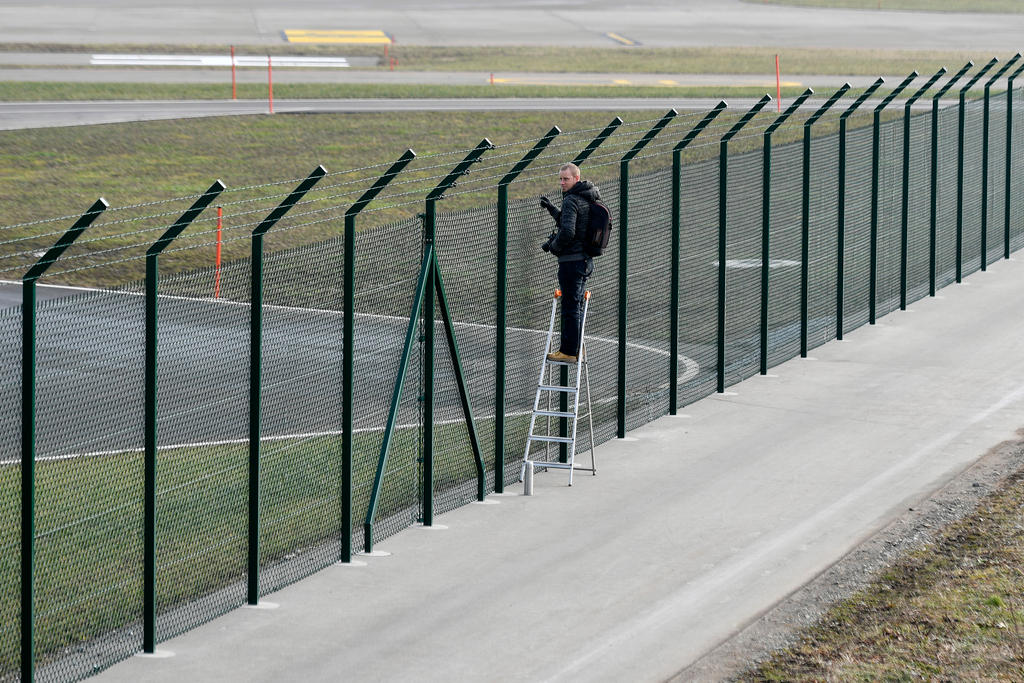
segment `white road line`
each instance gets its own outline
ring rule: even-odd
[[[231,67],[232,57],[224,55],[135,55],[113,54],[92,54],[89,65],[106,66],[179,66],[210,67]],[[284,67],[329,68],[348,68],[350,65],[346,57],[319,57],[277,56],[272,59],[273,66]],[[268,67],[268,56],[235,56],[234,62],[237,67]]]

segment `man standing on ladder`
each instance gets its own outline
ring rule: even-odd
[[[585,288],[586,281],[593,271],[593,258],[585,252],[581,239],[587,229],[592,201],[601,200],[598,188],[589,181],[581,179],[580,170],[575,164],[567,163],[559,169],[559,180],[562,192],[562,205],[560,211],[545,197],[541,197],[540,204],[550,213],[557,223],[557,229],[541,247],[558,258],[558,283],[562,292],[561,315],[561,340],[559,350],[548,355],[549,360],[576,363],[579,352]]]

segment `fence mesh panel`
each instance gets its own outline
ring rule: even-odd
[[[836,330],[837,224],[838,209],[837,198],[838,184],[839,142],[838,133],[812,138],[810,169],[808,268],[808,303],[807,344],[809,349],[820,345],[835,337]]]
[[[686,405],[715,391],[717,379],[717,270],[715,264],[718,257],[718,206],[719,200],[718,163],[716,159],[684,165],[681,172],[680,185],[680,273],[679,350],[678,405]]]
[[[342,301],[343,243],[339,238],[316,245],[269,254],[264,258],[263,297],[261,435],[260,470],[260,594],[271,592],[327,565],[338,558],[340,488],[342,347]]]
[[[877,201],[876,286],[875,301],[876,319],[898,308],[900,295],[902,176],[903,152],[903,131],[902,120],[896,119],[883,123],[880,128],[879,167]]]
[[[1006,100],[1004,96],[992,95],[990,99],[988,132],[987,179],[986,253],[986,265],[1002,258],[1006,245],[1004,223],[1006,190],[1005,179],[1006,146]]]
[[[142,525],[143,301],[138,291],[127,290],[120,292],[90,292],[39,303],[37,320],[36,447],[35,643],[39,680],[64,680],[81,678],[140,649]],[[20,360],[8,367],[20,369]]]
[[[847,131],[846,166],[844,253],[843,329],[845,334],[867,323],[869,319],[869,302],[871,211],[871,186],[873,133],[870,125]]]
[[[632,429],[668,413],[670,317],[671,255],[671,190],[672,174],[670,168],[630,176],[627,334],[626,381],[629,391],[626,429]],[[598,267],[605,268],[603,255],[597,262]],[[603,292],[603,298],[609,298],[610,292]]]
[[[1012,252],[1024,245],[1024,197],[1018,189],[1024,177],[1024,123],[1021,119],[1021,111],[1024,107],[1021,96],[1021,88],[1008,92],[1006,96],[1008,105],[1011,109],[1010,123],[1010,142],[1011,148],[1009,157],[1010,185],[1011,189],[1009,198],[1010,206],[1009,222],[1010,226],[1010,247]]]
[[[760,364],[760,292],[762,217],[762,155],[758,150],[732,156],[728,162],[727,190],[726,309],[726,338],[725,381],[730,385],[759,372]]]
[[[772,367],[800,353],[800,306],[802,194],[802,144],[796,143],[783,145],[773,144],[771,151],[770,217],[768,321],[768,366]]]
[[[0,599],[0,680],[4,680],[20,668],[20,646],[21,536],[20,532],[21,460],[20,444],[21,392],[22,318],[20,307],[0,309],[0,436],[0,519],[6,522],[0,526]]]
[[[587,287],[592,293],[588,316],[586,337],[589,355],[588,362],[593,403],[594,440],[598,444],[615,437],[617,423],[616,410],[618,351],[617,343],[619,248],[615,242],[595,263],[594,272],[587,282]],[[620,207],[619,187],[612,184],[599,185],[602,201],[608,206],[614,223],[619,225]],[[644,392],[637,388],[627,388],[626,404],[628,421],[630,407],[640,410],[645,404]],[[550,281],[556,282],[555,273],[556,267],[553,261],[549,267],[552,273]],[[637,359],[627,350],[627,370],[631,360],[635,363]],[[631,188],[640,186],[643,182],[634,177],[631,183]],[[635,235],[636,231],[630,230],[630,236]]]
[[[359,409],[354,418],[354,469],[364,473],[354,481],[353,509],[354,521],[357,525],[362,521],[371,491],[398,373],[422,258],[422,221],[415,218],[356,234],[355,357],[354,400]],[[416,522],[419,516],[421,464],[421,390],[422,328],[418,317],[393,436],[384,471],[373,534],[376,540],[392,535]]]
[[[494,422],[496,279],[494,259],[482,257],[496,252],[495,227],[497,223],[497,206],[477,210],[438,213],[436,233],[439,260],[460,354],[464,380],[475,420],[476,434],[486,475],[493,475],[494,451]],[[435,453],[434,489],[437,493],[435,511],[442,513],[476,499],[477,473],[454,370],[438,303],[435,330]],[[487,480],[493,486],[493,477]]]
[[[969,101],[963,109],[965,124],[963,159],[962,224],[962,239],[961,258],[962,276],[966,277],[980,268],[981,260],[981,235],[982,175],[981,170],[983,139],[983,103],[979,101]]]
[[[35,630],[38,680],[78,680],[138,650],[141,642],[145,302],[141,282],[115,291],[90,292],[38,304]],[[164,277],[160,284],[157,492],[157,640],[166,639],[243,603],[247,570],[251,260],[235,257],[216,273],[211,267]],[[260,500],[260,595],[272,592],[338,560],[340,551],[344,245],[341,237],[266,255],[264,269]],[[554,226],[548,214],[524,191],[509,204],[505,440],[495,447],[496,206],[437,212],[436,245],[487,479],[486,490],[494,488],[495,452],[503,452],[505,483],[517,479],[551,312],[558,263],[538,247]],[[424,249],[422,216],[356,232],[353,546],[359,549],[396,381],[403,388],[374,518],[375,541],[416,523],[423,511],[423,315],[409,321]],[[671,154],[664,149],[636,159],[629,178],[625,426],[629,430],[667,413],[670,362]],[[680,178],[679,405],[685,405],[716,391],[718,344],[719,159],[713,148],[687,150]],[[748,142],[728,157],[726,273],[726,384],[733,384],[759,371],[760,356],[763,152]],[[1003,253],[1008,198],[1011,249],[1024,245],[1024,196],[1016,188],[1024,174],[1024,124],[1013,120],[1009,166],[1013,183],[1007,198],[1007,96],[997,95],[990,110],[988,197],[981,197],[982,103],[973,101],[964,109],[962,224],[964,276],[981,266],[981,206],[988,207],[986,258],[992,262]],[[16,679],[19,663],[21,310],[0,309],[0,515],[5,581],[0,595],[0,679]],[[768,365],[777,365],[799,353],[803,144],[799,141],[773,145],[769,209]],[[836,334],[839,136],[825,133],[812,139],[809,207],[808,344],[820,345]],[[439,308],[435,301],[434,512],[443,513],[476,498],[477,473]],[[869,320],[872,127],[859,124],[847,136],[842,328],[849,332]],[[616,436],[618,395],[619,245],[595,261],[587,333],[595,443]],[[880,125],[876,300],[879,317],[899,306],[904,153],[902,117]],[[910,118],[906,277],[909,302],[928,293],[931,239],[931,113]],[[938,111],[936,194],[936,282],[940,288],[955,279],[959,107]],[[594,166],[604,200],[620,230],[620,189],[613,162]],[[583,419],[577,434],[582,458],[591,436]],[[400,376],[400,360],[411,324],[409,365]]]
[[[931,114],[917,114],[910,118],[910,150],[908,171],[907,218],[907,254],[906,273],[907,287],[906,298],[908,302],[913,302],[927,295],[929,290],[930,241],[931,133]]]
[[[938,157],[935,199],[936,207],[936,288],[941,288],[955,281],[956,277],[956,252],[957,244],[956,235],[958,194],[957,185],[959,145],[958,138],[958,107],[946,107],[938,111]]]

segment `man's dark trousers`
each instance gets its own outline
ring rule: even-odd
[[[579,356],[579,352],[586,280],[593,273],[593,260],[589,257],[579,260],[559,262],[558,267],[558,274],[559,286],[562,292],[561,313],[561,342],[560,351],[566,355]]]

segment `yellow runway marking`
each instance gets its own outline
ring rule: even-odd
[[[634,41],[618,34],[609,32],[609,33],[604,34],[609,38],[624,45],[631,46],[637,45],[638,44]]]
[[[392,44],[392,39],[381,30],[284,30],[285,40],[291,43],[329,43],[352,44]]]
[[[631,83],[632,82],[628,80],[614,79],[612,84],[619,85],[630,85]]]
[[[672,86],[678,85],[678,82],[674,80],[660,80],[657,82],[661,85]]]

